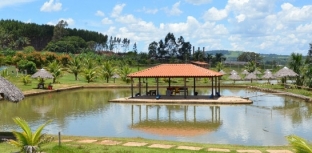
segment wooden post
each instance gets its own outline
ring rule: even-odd
[[[59,146],[61,146],[61,132],[58,132],[58,134]]]

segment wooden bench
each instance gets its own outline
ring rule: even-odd
[[[149,90],[146,95],[156,95],[156,90]]]

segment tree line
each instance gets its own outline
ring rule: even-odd
[[[110,40],[108,36],[98,32],[80,29],[72,28],[67,28],[68,25],[66,21],[61,20],[55,26],[51,25],[40,25],[33,23],[25,23],[20,21],[12,20],[5,20],[1,19],[0,22],[0,50],[12,49],[13,50],[22,50],[26,46],[32,46],[38,51],[43,51],[41,50],[56,52],[75,53],[79,53],[86,50],[93,51],[113,51],[123,47],[123,51],[127,51],[129,49],[130,39],[126,38],[120,38],[110,36]]]

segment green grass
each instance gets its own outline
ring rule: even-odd
[[[291,150],[291,146],[248,146],[238,145],[216,144],[192,143],[186,142],[164,141],[159,141],[140,138],[110,138],[92,137],[66,136],[62,136],[62,139],[67,140],[74,140],[70,142],[63,142],[59,147],[57,140],[42,146],[41,151],[48,153],[159,153],[168,152],[173,153],[177,152],[181,153],[198,152],[207,152],[207,148],[213,148],[228,149],[232,152],[236,152],[236,150],[258,150],[262,152],[266,152],[266,150]],[[4,142],[5,143],[0,143],[0,152],[4,153],[16,152],[19,149]],[[143,142],[148,144],[140,147],[135,147],[123,146],[123,144],[127,142]],[[169,149],[153,148],[147,147],[153,144],[160,144],[173,145],[173,147]],[[203,149],[197,151],[193,151],[177,149],[178,146],[186,146],[199,147]],[[115,145],[109,146],[111,145],[106,145],[100,144],[100,142],[107,139],[121,142],[121,144]],[[99,141],[88,144],[80,143],[79,144],[78,140],[84,140],[87,139],[95,139]]]

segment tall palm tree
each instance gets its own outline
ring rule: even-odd
[[[52,141],[53,137],[48,137],[44,134],[42,134],[42,131],[44,127],[52,121],[53,120],[50,120],[38,127],[38,129],[33,133],[30,128],[27,122],[24,120],[18,117],[14,118],[13,117],[14,122],[24,131],[21,132],[13,131],[13,133],[17,140],[10,140],[7,142],[19,148],[21,152],[32,153],[36,153],[40,148],[40,146],[51,141]]]
[[[78,74],[81,72],[82,72],[83,65],[82,64],[81,60],[77,57],[76,57],[71,60],[70,61],[68,65],[68,69],[69,73],[73,73],[75,77],[76,82],[78,78]]]
[[[286,137],[291,146],[292,146],[297,153],[312,153],[312,145],[307,143],[307,141],[302,138],[298,136],[292,135]]]
[[[110,61],[105,61],[107,62],[104,62],[101,68],[102,68],[101,71],[101,73],[102,77],[106,79],[107,83],[108,83],[110,78],[114,75],[115,70]]]

